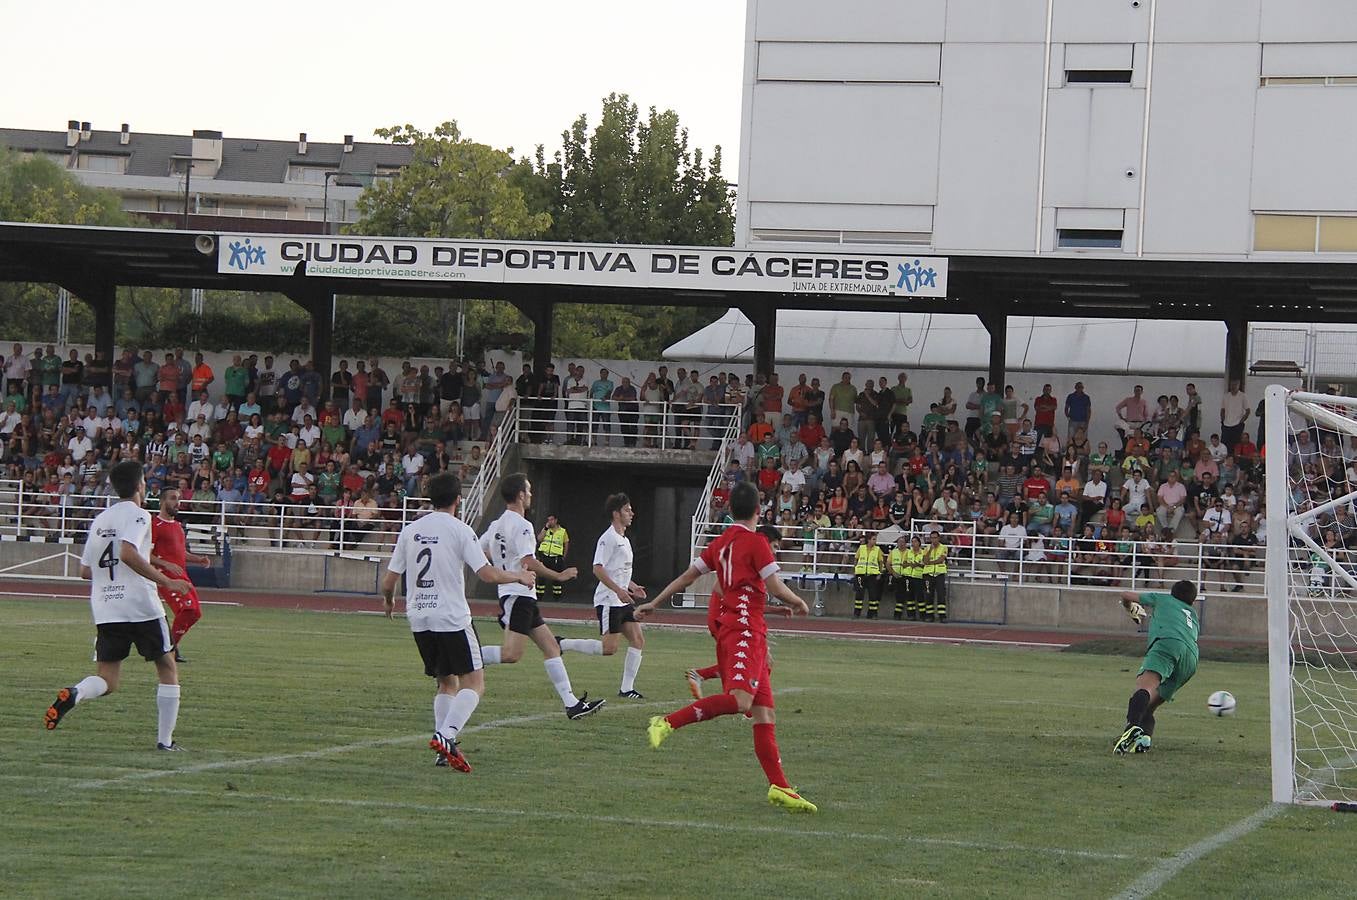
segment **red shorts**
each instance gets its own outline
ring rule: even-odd
[[[753,694],[753,705],[774,708],[768,660],[766,636],[737,626],[721,629],[717,635],[717,657],[723,689],[726,693],[736,689]]]
[[[170,606],[171,610],[177,614],[187,609],[200,609],[200,601],[195,587],[191,586],[187,594],[172,593],[163,588],[157,588],[161,600]]]

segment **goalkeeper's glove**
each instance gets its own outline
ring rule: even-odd
[[[1126,609],[1131,619],[1138,625],[1143,623],[1146,611],[1142,605],[1138,602],[1132,602]]]

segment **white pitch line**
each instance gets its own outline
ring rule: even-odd
[[[1062,857],[1108,860],[1130,860],[1139,858],[1127,854],[1064,848],[1034,846],[1016,843],[975,841],[884,833],[839,831],[824,829],[800,829],[758,825],[742,825],[700,820],[659,819],[549,811],[463,805],[426,804],[398,801],[293,796],[268,793],[227,792],[163,787],[136,788],[144,793],[225,798],[355,808],[370,808],[443,814],[448,813],[562,821],[587,821],[601,824],[654,828],[691,829],[728,833],[787,836],[801,838],[824,838],[909,844],[991,852],[1037,853]]]
[[[159,779],[179,775],[245,767],[263,766],[286,762],[324,758],[332,755],[359,750],[371,749],[428,739],[428,731],[419,734],[354,742],[347,744],[320,748],[315,750],[210,762],[167,769],[145,770],[107,779],[86,780],[73,783],[72,787],[84,790],[103,788],[115,784]],[[551,719],[564,713],[556,712],[504,718],[469,726],[461,733],[467,734],[509,726],[534,723]],[[621,706],[626,709],[674,706],[675,701],[666,700]],[[779,696],[801,693],[806,688],[790,687],[773,692]]]
[[[1136,881],[1124,891],[1116,896],[1115,900],[1139,900],[1155,893],[1188,866],[1217,850],[1252,832],[1285,810],[1285,804],[1269,804],[1247,817],[1164,860]]]

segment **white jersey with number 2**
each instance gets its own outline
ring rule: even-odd
[[[164,611],[153,583],[135,572],[121,560],[122,544],[130,544],[148,562],[151,549],[150,514],[130,499],[117,503],[100,513],[92,521],[81,558],[82,565],[89,567],[92,573],[91,604],[95,624],[119,622],[142,622],[164,617]]]
[[[471,528],[447,512],[435,511],[407,524],[400,533],[387,571],[404,575],[407,619],[413,632],[428,631],[449,632],[470,628],[472,618],[465,592],[464,567],[477,571],[489,564]]]

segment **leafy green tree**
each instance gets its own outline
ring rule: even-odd
[[[22,154],[0,145],[0,220],[31,223],[120,226],[132,225],[133,219],[122,211],[119,196],[114,192],[85,186],[64,169],[45,157]],[[0,283],[0,341],[51,340],[55,335],[58,302],[56,285]],[[91,340],[93,336],[93,314],[83,303],[72,303],[69,321],[72,340]]]
[[[733,190],[722,174],[722,149],[717,145],[708,161],[700,148],[690,148],[688,133],[674,111],[650,108],[644,119],[626,94],[611,94],[604,99],[600,120],[591,133],[586,115],[580,115],[562,135],[562,147],[548,163],[543,147],[537,147],[536,169],[547,189],[552,223],[544,238],[566,241],[714,246],[731,246],[734,232]],[[720,317],[719,311],[687,307],[650,307],[638,310],[590,305],[568,305],[556,310],[556,350],[568,355],[591,354],[599,356],[657,358],[667,345]]]

